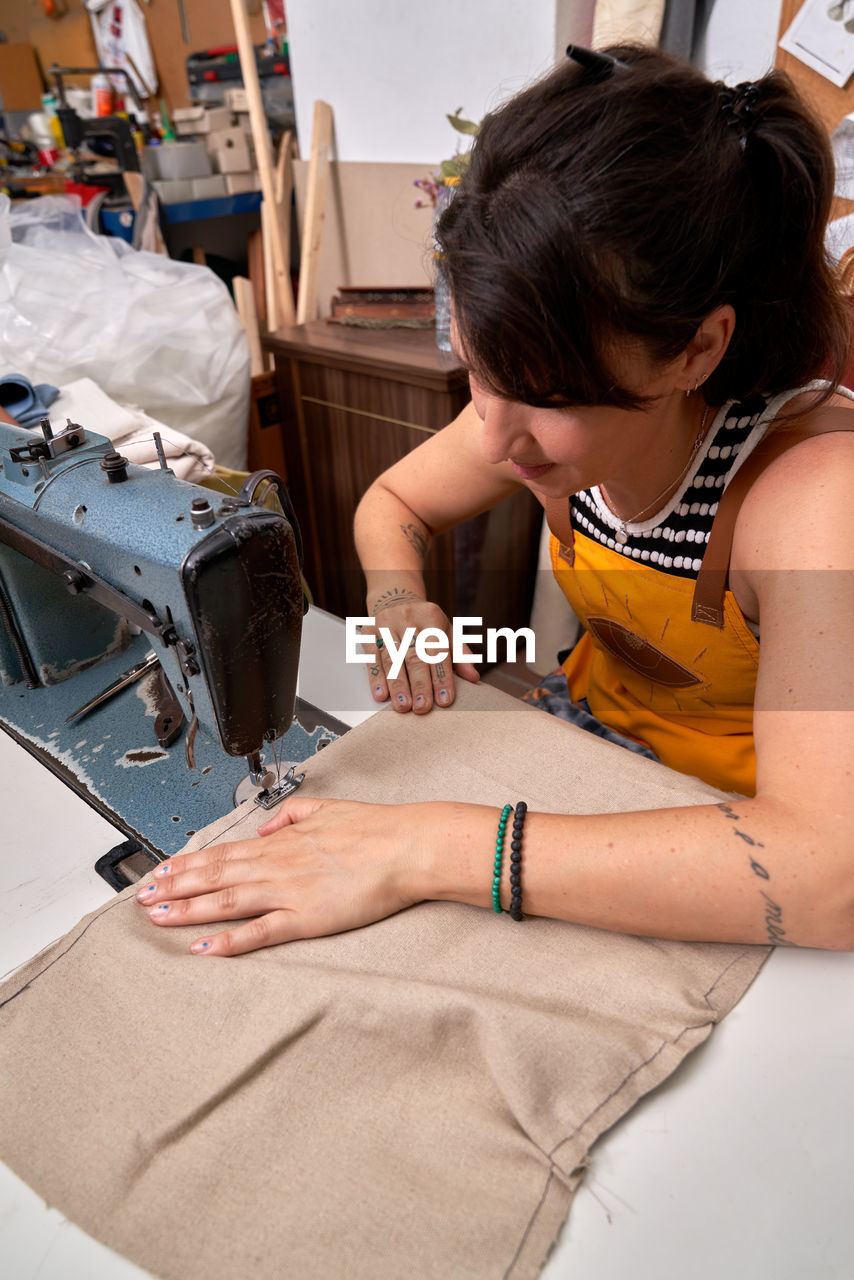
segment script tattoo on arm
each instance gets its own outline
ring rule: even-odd
[[[400,604],[413,603],[423,603],[423,598],[408,589],[393,588],[380,595],[373,607],[374,616],[382,611]]]
[[[410,523],[399,527],[407,540],[422,560],[426,557],[428,546],[427,539],[423,531],[416,524]]]
[[[787,931],[783,924],[783,910],[766,888],[761,888],[760,894],[764,901],[764,915],[768,941],[773,945],[794,947],[798,946],[787,936]],[[733,825],[733,834],[750,847],[759,849],[764,848],[763,844],[752,837],[738,825],[742,820],[729,803],[721,802],[716,806]],[[771,875],[764,865],[749,853],[750,869],[756,877],[767,884],[771,881]]]

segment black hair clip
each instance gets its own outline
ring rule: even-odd
[[[603,79],[618,69],[628,69],[628,64],[605,52],[593,50],[580,46],[569,44],[566,49],[566,56],[585,69],[596,73],[596,80]]]

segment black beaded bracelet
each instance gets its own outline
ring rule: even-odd
[[[519,801],[515,807],[511,843],[510,866],[510,898],[509,913],[514,922],[523,920],[522,909],[522,887],[521,883],[522,841],[523,829],[528,805],[523,801]]]

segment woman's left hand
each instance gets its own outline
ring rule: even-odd
[[[137,898],[158,926],[196,925],[233,920],[247,921],[233,928],[198,939],[190,948],[194,953],[229,956],[288,941],[343,932],[382,919],[423,899],[425,852],[448,836],[450,804],[376,805],[348,801],[297,797],[286,800],[277,815],[259,828],[257,837],[175,856],[155,869],[152,883],[140,889]]]

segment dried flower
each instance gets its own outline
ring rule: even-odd
[[[437,175],[425,178],[421,178],[414,180],[413,184],[422,191],[427,198],[425,199],[416,199],[414,206],[416,208],[435,208],[438,202],[438,184]]]
[[[469,164],[469,153],[457,150],[451,158],[441,162],[439,168],[426,178],[415,179],[414,185],[422,191],[427,198],[415,200],[415,208],[436,207],[439,197],[439,188],[443,186],[453,186],[458,184]],[[477,135],[480,125],[461,116],[461,107],[453,114],[448,114],[446,118],[454,129],[459,133],[473,137]]]

